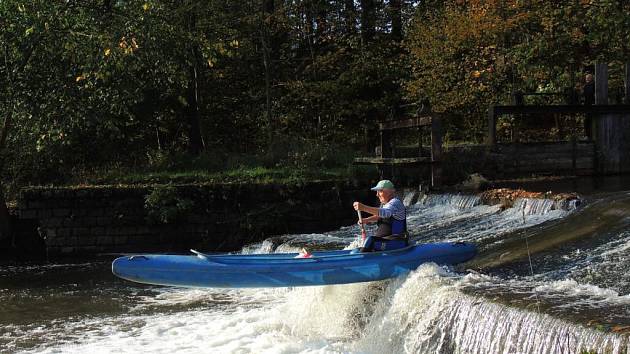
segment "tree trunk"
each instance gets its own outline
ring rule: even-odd
[[[264,33],[262,37],[263,57],[264,72],[265,88],[265,96],[266,118],[270,128],[272,134],[276,130],[275,122],[272,116],[272,112],[271,87],[271,65],[270,50],[267,36]],[[263,29],[263,33],[265,32]]]
[[[6,203],[3,187],[2,183],[0,181],[0,248],[3,243],[11,238],[11,234],[12,230],[11,224],[10,217]]]
[[[6,204],[2,181],[0,176],[0,244],[11,238],[12,229],[10,221],[10,218]],[[13,108],[12,91],[9,91],[7,102],[8,111],[5,117],[0,133],[0,151],[4,151],[9,130],[12,124],[13,116]],[[8,50],[7,46],[5,46],[5,63],[8,63],[7,54]],[[3,171],[4,161],[0,161],[0,172]],[[11,76],[7,70],[7,82],[11,82]],[[20,68],[23,69],[24,65]]]
[[[360,0],[361,10],[361,27],[362,37],[364,41],[368,42],[372,40],[375,34],[375,0]]]
[[[188,149],[191,154],[198,155],[204,150],[204,144],[201,132],[200,116],[198,96],[198,74],[197,65],[194,64],[189,67],[189,86],[187,92],[187,100],[188,106],[186,110],[186,115],[189,128],[189,145]]]
[[[314,2],[316,7],[315,12],[317,14],[315,19],[316,29],[315,35],[317,44],[320,45],[326,41],[327,23],[327,14],[328,16],[327,2],[322,0]]]
[[[274,46],[272,33],[273,17],[275,10],[275,5],[274,0],[263,0],[263,20],[261,24],[261,41],[263,52],[264,78],[265,82],[265,99],[266,117],[270,130],[270,141],[273,140],[273,135],[276,130],[276,123],[272,113],[272,91],[271,93],[272,80],[274,49],[273,51]]]
[[[392,39],[395,41],[400,41],[402,38],[402,4],[403,0],[390,0],[389,4],[390,8],[390,12],[392,27]]]
[[[12,229],[10,221],[10,218],[7,207],[3,187],[2,181],[0,178],[0,244],[7,240],[11,238]],[[11,107],[6,117],[0,133],[0,149],[4,150],[6,143],[7,136],[12,122],[13,114]],[[2,171],[2,167],[4,166],[4,162],[0,162],[0,171]]]
[[[345,28],[347,34],[355,34],[357,30],[356,25],[356,9],[355,5],[354,0],[345,0],[344,5]]]
[[[200,52],[197,44],[193,43],[190,48],[190,52],[192,59],[192,63],[189,67],[189,73],[187,95],[187,101],[188,105],[186,109],[186,116],[189,129],[189,144],[188,149],[191,154],[198,155],[204,150],[204,144],[201,132],[199,100],[199,72]],[[189,21],[189,31],[194,32],[196,25],[196,16],[193,9],[190,14]]]

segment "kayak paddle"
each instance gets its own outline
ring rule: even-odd
[[[361,212],[358,209],[357,212],[359,220],[361,231],[362,240],[365,240],[366,238],[366,233],[364,225],[363,225]]]

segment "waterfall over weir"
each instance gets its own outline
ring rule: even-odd
[[[530,308],[525,310],[487,301],[476,297],[463,294],[459,289],[468,280],[454,278],[443,270],[431,265],[423,265],[400,286],[388,302],[372,320],[366,329],[368,335],[358,343],[358,349],[369,352],[448,353],[574,353],[593,350],[605,353],[628,353],[628,336],[603,333],[561,320],[537,311],[533,300]]]
[[[480,204],[482,199],[477,195],[459,194],[430,194],[423,197],[424,198],[418,202],[426,206],[449,205],[464,209],[465,208],[471,208]]]

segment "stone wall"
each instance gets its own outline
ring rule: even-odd
[[[354,199],[374,204],[374,197],[367,187],[341,182],[316,182],[307,184],[290,186],[266,184],[184,185],[175,186],[55,188],[30,188],[22,190],[16,211],[18,222],[32,224],[43,241],[49,256],[82,255],[114,252],[177,252],[195,248],[211,251],[227,251],[239,249],[245,244],[261,240],[271,235],[290,233],[322,232],[354,223],[356,215],[351,206]],[[144,199],[157,188],[169,188],[187,207],[171,220],[155,220]]]

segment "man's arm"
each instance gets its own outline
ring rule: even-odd
[[[378,217],[379,213],[379,208],[377,207],[371,207],[366,205],[359,202],[354,202],[353,205],[354,209],[359,211],[363,211]]]
[[[379,217],[376,215],[375,215],[365,218],[362,219],[363,224],[369,224],[376,223],[378,221]]]

